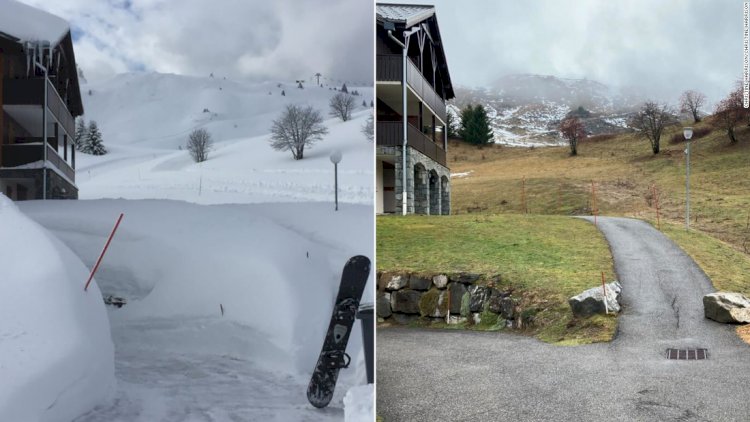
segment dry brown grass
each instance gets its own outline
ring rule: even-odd
[[[681,132],[681,127],[672,127],[663,136],[661,154],[652,155],[648,142],[629,134],[583,142],[579,145],[579,155],[571,158],[568,147],[527,149],[491,146],[480,149],[452,140],[449,147],[449,164],[452,172],[472,172],[469,177],[452,179],[453,210],[457,213],[477,212],[522,213],[522,181],[525,177],[526,205],[531,214],[587,214],[591,212],[591,181],[596,182],[597,206],[600,214],[633,216],[656,219],[651,196],[654,184],[658,193],[661,219],[677,223],[684,222],[685,144],[670,145],[667,140]],[[732,146],[722,131],[712,131],[692,145],[691,174],[691,225],[724,241],[745,253],[750,253],[750,176],[750,128],[738,128],[739,142]],[[705,123],[698,123],[695,130],[704,132],[708,129]]]
[[[745,342],[749,344],[750,344],[750,325],[741,325],[736,328],[736,331],[739,337]]]

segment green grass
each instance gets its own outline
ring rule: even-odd
[[[379,216],[377,220],[377,262],[379,271],[402,271],[436,273],[471,272],[490,276],[499,275],[506,286],[525,289],[548,289],[570,296],[599,283],[602,270],[609,280],[613,277],[612,259],[606,242],[598,230],[588,222],[568,217],[555,216],[504,215],[413,216]]]
[[[711,280],[715,288],[719,290],[739,292],[750,296],[750,257],[734,248],[730,245],[698,230],[693,229],[686,231],[684,225],[670,224],[662,224],[661,230],[683,249],[687,254],[693,258]]]
[[[514,288],[524,312],[530,312],[536,321],[529,329],[531,333],[547,341],[588,342],[611,338],[616,324],[595,324],[585,321],[575,321],[571,326],[568,298],[600,283],[602,271],[609,281],[614,278],[612,258],[607,244],[600,232],[591,223],[570,217],[501,214],[495,215],[418,216],[380,216],[377,220],[377,262],[379,271],[403,271],[427,273],[444,273],[471,272],[489,277],[500,276],[497,288]],[[487,318],[474,329],[501,330],[501,322]],[[581,324],[593,326],[587,331],[580,331]],[[551,322],[564,321],[563,329]]]

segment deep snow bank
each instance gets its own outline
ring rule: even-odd
[[[114,352],[107,315],[97,283],[92,283],[87,292],[82,291],[89,272],[74,253],[37,224],[21,214],[12,202],[0,193],[0,322],[0,418],[4,421],[68,421],[105,401],[114,390]]]
[[[134,320],[215,318],[253,328],[263,335],[273,347],[263,347],[266,366],[291,374],[309,376],[316,362],[330,318],[344,263],[352,255],[363,254],[372,257],[373,225],[370,206],[343,204],[337,212],[330,203],[233,205],[202,206],[179,201],[157,200],[98,200],[92,201],[28,201],[20,205],[23,211],[57,235],[88,264],[93,264],[118,214],[124,211],[125,217],[97,274],[97,279],[105,295],[112,294],[128,298],[128,305],[112,314],[112,318]],[[356,363],[363,349],[359,321],[351,335],[349,352]],[[372,302],[372,274],[363,301]],[[275,357],[264,353],[274,349]],[[353,378],[356,371],[348,371]]]

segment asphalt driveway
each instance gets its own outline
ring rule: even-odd
[[[706,320],[703,316],[702,295],[715,290],[701,269],[671,241],[644,221],[600,216],[598,225],[610,244],[615,262],[615,269],[622,286],[623,311],[619,318],[618,336],[612,343],[572,347],[554,346],[515,334],[404,328],[384,328],[377,331],[377,413],[387,421],[465,421],[532,420],[581,421],[593,420],[694,421],[750,421],[750,348],[734,334],[733,327]],[[709,349],[709,359],[704,361],[675,361],[665,359],[665,349],[673,347],[700,347]]]

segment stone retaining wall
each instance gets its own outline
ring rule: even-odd
[[[433,274],[394,272],[379,272],[376,311],[379,322],[393,322],[401,324],[408,324],[417,320],[441,320],[450,324],[465,322],[472,324],[488,323],[497,327],[501,326],[518,328],[530,322],[522,321],[518,298],[513,297],[513,291],[496,288],[500,281],[500,276],[485,276],[471,273]]]

